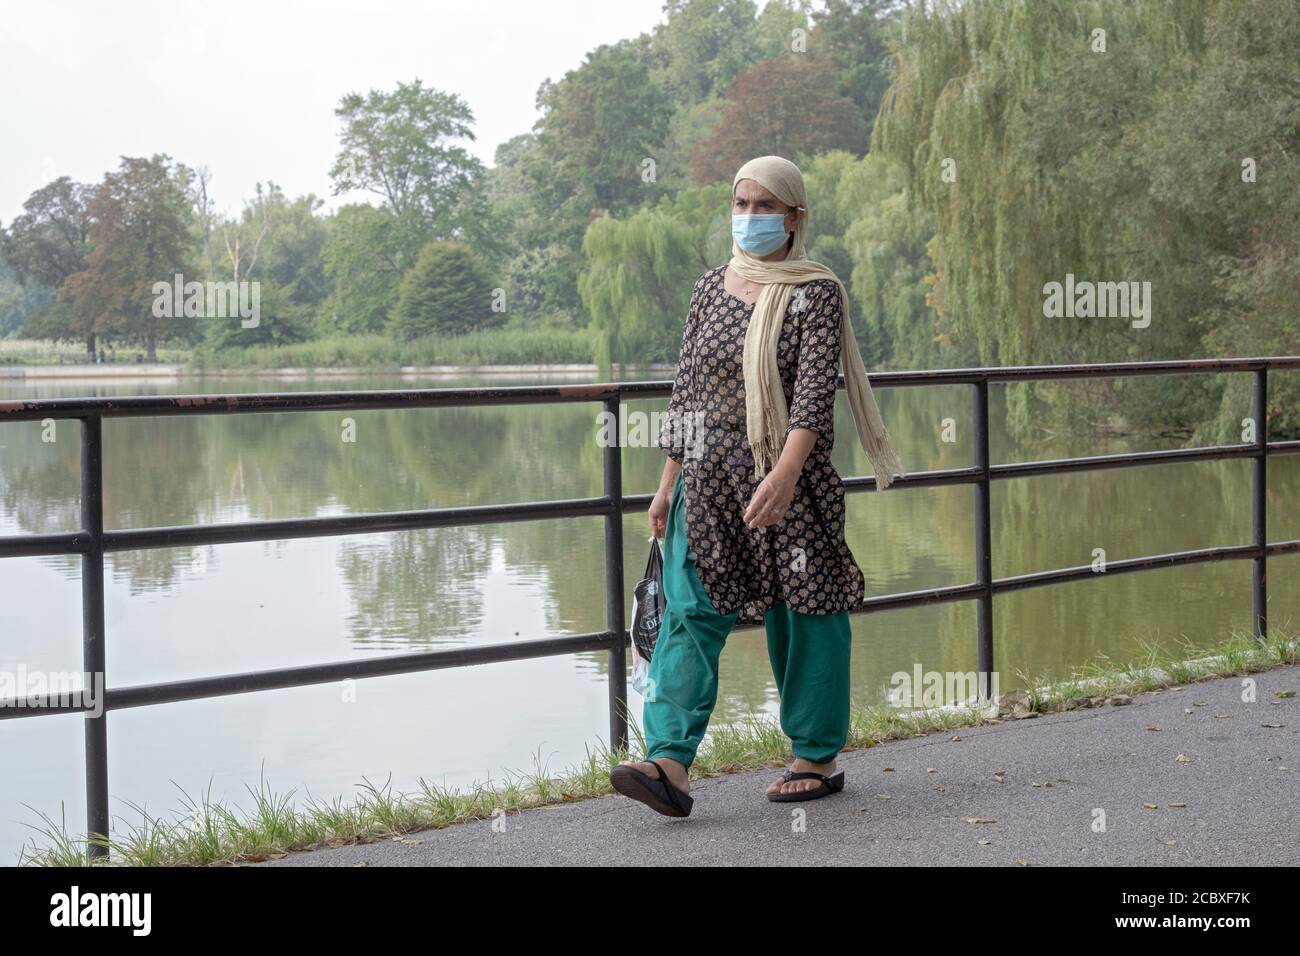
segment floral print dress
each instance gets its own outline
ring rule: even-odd
[[[754,307],[724,289],[725,265],[707,271],[693,287],[672,394],[656,443],[682,466],[688,543],[701,583],[720,615],[738,611],[737,625],[762,625],[765,611],[780,601],[800,613],[822,615],[843,612],[863,602],[864,578],[845,540],[845,488],[831,461],[842,311],[838,287],[829,279],[812,280],[793,289],[778,341],[777,362],[789,412],[789,429],[806,426],[819,434],[804,464],[790,507],[781,521],[765,528],[749,529],[742,518],[761,480],[752,478],[754,463],[747,439],[742,359],[746,329]]]

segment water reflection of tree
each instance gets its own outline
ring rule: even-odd
[[[472,527],[392,533],[380,539],[346,539],[339,552],[339,567],[353,605],[347,622],[350,639],[357,645],[373,648],[383,647],[426,648],[465,644],[478,634],[484,617],[482,585],[491,568],[492,536]]]
[[[200,503],[210,500],[203,477],[204,441],[192,421],[168,423],[177,427],[156,428],[148,419],[106,420],[103,430],[104,527],[109,530],[166,524],[168,517],[179,512],[192,516]],[[80,528],[80,425],[72,420],[57,421],[54,443],[42,442],[40,422],[16,423],[6,428],[6,454],[0,462],[5,509],[13,518],[20,534],[74,531]],[[106,572],[129,583],[133,592],[169,587],[195,560],[194,548],[115,552],[106,556]],[[72,578],[80,574],[80,559],[70,554],[42,559]]]
[[[377,428],[367,428],[359,421],[356,459],[332,482],[346,511],[366,511],[464,506],[541,500],[599,494],[599,476],[592,488],[587,433],[595,419],[582,407],[500,406],[385,413]],[[353,618],[353,634],[405,635],[413,644],[471,638],[484,617],[483,592],[493,553],[499,550],[512,575],[539,578],[552,599],[545,602],[545,633],[602,629],[597,617],[605,602],[583,603],[583,595],[570,593],[579,584],[565,579],[577,555],[589,555],[578,577],[589,585],[594,577],[597,597],[603,596],[603,566],[590,544],[601,542],[599,521],[570,519],[438,529],[392,535],[388,546],[368,548],[366,563],[345,557],[343,571],[357,608]],[[348,542],[343,554],[354,555],[357,549]],[[521,640],[546,634],[520,634]],[[564,611],[571,601],[576,613]]]
[[[67,533],[80,527],[79,489],[80,485],[79,429],[76,422],[56,422],[53,442],[44,442],[41,437],[46,428],[39,422],[8,423],[0,427],[0,445],[5,446],[0,458],[0,501],[20,534]]]

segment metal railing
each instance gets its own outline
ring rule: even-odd
[[[0,558],[77,554],[82,556],[83,669],[96,676],[105,672],[104,555],[108,552],[591,516],[603,516],[606,560],[606,629],[600,632],[448,650],[412,653],[103,690],[102,713],[85,718],[87,830],[92,856],[106,855],[109,826],[107,718],[113,710],[344,680],[591,651],[609,653],[609,726],[612,747],[627,746],[625,581],[623,562],[624,511],[647,509],[654,494],[623,494],[621,448],[605,446],[601,497],[311,518],[116,530],[103,528],[103,419],[110,418],[427,408],[552,403],[598,403],[619,422],[621,401],[670,396],[671,381],[542,386],[0,401],[0,423],[74,418],[81,422],[81,531],[0,537]],[[990,517],[991,481],[1055,473],[1234,458],[1252,458],[1252,544],[1185,551],[1107,562],[1106,575],[1222,560],[1249,559],[1254,563],[1252,633],[1261,638],[1266,630],[1267,557],[1300,551],[1300,540],[1266,542],[1266,461],[1270,454],[1300,453],[1300,441],[1268,441],[1265,415],[1269,369],[1300,369],[1300,356],[896,372],[871,374],[874,388],[973,385],[974,459],[972,467],[908,473],[894,482],[899,489],[968,484],[975,485],[976,580],[971,583],[867,598],[853,613],[866,613],[942,602],[976,600],[980,687],[988,687],[994,667],[993,598],[995,594],[1095,577],[1091,565],[993,579]],[[988,385],[994,383],[1167,374],[1252,373],[1254,443],[1003,464],[989,462]],[[89,703],[52,706],[33,697],[0,706],[0,719],[93,710]],[[844,478],[848,492],[877,490],[874,477]]]

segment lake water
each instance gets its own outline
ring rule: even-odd
[[[123,686],[400,653],[600,631],[605,627],[602,518],[591,518],[108,554],[105,559],[108,684]],[[350,696],[335,684],[117,711],[109,717],[110,789],[116,831],[141,821],[140,808],[164,816],[200,794],[248,809],[250,787],[295,792],[298,803],[356,797],[363,782],[411,793],[422,779],[455,788],[574,766],[608,733],[606,654],[592,653],[358,681]],[[596,404],[109,420],[104,425],[105,528],[139,528],[598,496],[603,485]],[[993,484],[994,576],[1088,564],[1102,547],[1107,560],[1250,541],[1250,462],[1238,460],[1038,477]],[[1144,642],[1209,644],[1250,623],[1250,562],[1233,560],[1011,593],[994,601],[1000,691],[1107,656],[1129,661]],[[848,495],[848,541],[873,595],[970,582],[975,578],[972,486]],[[0,863],[15,863],[42,811],[79,833],[85,824],[82,717],[59,716],[0,721]],[[0,560],[0,670],[81,671],[80,559],[57,557]],[[854,616],[853,686],[857,704],[884,704],[895,671],[973,671],[977,665],[973,602]],[[79,437],[75,422],[59,422],[55,442],[43,442],[40,423],[0,424],[0,535],[72,531],[78,527]],[[968,466],[971,460],[970,389],[956,386],[876,392],[905,466],[912,470]],[[413,387],[411,378],[370,376],[290,382],[267,378],[115,382],[0,382],[0,398]],[[723,655],[716,722],[778,709],[761,629],[736,632]],[[1000,427],[1004,388],[992,387],[994,463],[1177,445],[1069,435],[1022,448]],[[1300,537],[1300,455],[1269,462],[1269,540]],[[1270,621],[1280,626],[1295,617],[1297,559],[1270,561]],[[665,459],[657,448],[624,449],[625,493],[653,491]],[[838,402],[836,465],[843,476],[869,474],[844,396]],[[645,562],[649,535],[644,512],[626,516],[624,557],[629,591]],[[415,387],[539,383],[555,376],[415,379]],[[628,403],[629,410],[662,411],[667,399]],[[341,441],[343,417],[355,419],[355,442]],[[941,441],[942,421],[954,419],[956,442]]]

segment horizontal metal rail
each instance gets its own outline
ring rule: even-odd
[[[1265,464],[1270,455],[1300,453],[1300,440],[1268,442],[1266,432],[1267,371],[1300,369],[1300,356],[872,373],[874,388],[973,385],[974,462],[971,467],[909,473],[895,480],[897,488],[976,486],[976,581],[969,583],[866,598],[854,614],[974,599],[978,602],[978,668],[987,677],[994,669],[992,599],[995,594],[1128,573],[1216,561],[1250,559],[1254,562],[1252,632],[1261,639],[1266,631],[1266,558],[1300,552],[1300,539],[1268,543],[1265,534]],[[603,494],[599,497],[309,518],[150,528],[105,530],[102,525],[102,421],[111,418],[371,410],[600,402],[606,412],[620,415],[620,402],[667,397],[672,381],[572,385],[18,400],[0,402],[0,423],[76,418],[82,422],[81,531],[0,537],[0,558],[63,555],[81,555],[83,566],[83,665],[87,673],[104,674],[103,557],[110,552],[598,516],[605,519],[607,629],[601,632],[456,649],[418,652],[104,690],[101,714],[85,717],[87,826],[92,855],[104,856],[109,825],[106,713],[113,710],[362,678],[594,651],[610,653],[609,705],[610,739],[615,748],[627,746],[625,594],[621,527],[625,513],[647,509],[653,494],[622,494],[621,448],[608,446],[603,457]],[[1252,459],[1252,543],[1108,561],[1102,573],[1088,565],[993,579],[989,491],[991,482],[1050,474],[1241,458]],[[1256,440],[1250,443],[1000,464],[989,463],[988,385],[996,383],[1177,374],[1248,373],[1253,375],[1252,413]],[[0,719],[90,712],[91,705],[27,698],[0,706]],[[877,490],[874,476],[845,477],[846,493]]]

